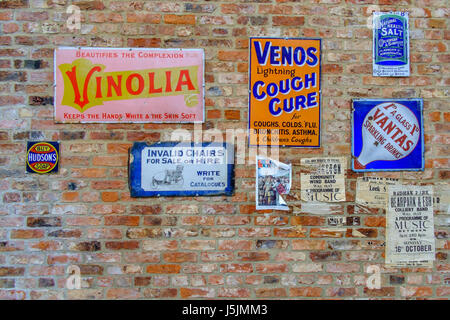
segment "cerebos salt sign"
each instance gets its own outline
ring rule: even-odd
[[[55,52],[55,122],[204,122],[203,66],[204,56],[202,49],[124,49],[102,48],[58,48]]]
[[[401,77],[410,75],[409,56],[409,43],[408,16],[408,12],[397,12],[391,13],[373,12],[373,76],[396,76]]]
[[[423,151],[424,153],[422,110],[422,99],[412,99],[408,100],[353,100],[352,125],[352,166],[354,171],[388,171],[411,170],[423,170],[424,166]]]

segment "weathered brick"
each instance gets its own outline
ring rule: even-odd
[[[139,242],[137,241],[110,241],[105,243],[105,247],[108,249],[113,250],[130,250],[139,248]]]
[[[166,264],[168,265],[161,264],[159,265],[148,265],[146,269],[146,272],[149,273],[166,274],[179,273],[181,268],[181,266],[179,265],[174,265]]]
[[[9,267],[4,266],[0,267],[0,277],[6,277],[4,276],[12,277],[19,276],[23,276],[25,271],[25,268],[21,267],[19,268],[13,267]]]
[[[182,24],[190,25],[194,25],[196,20],[196,19],[195,15],[179,15],[171,14],[168,14],[164,15],[164,23],[169,24],[179,24],[184,25]]]
[[[56,217],[34,218],[30,217],[28,218],[27,219],[27,226],[30,227],[51,227],[60,226],[62,225],[61,218],[57,217]]]

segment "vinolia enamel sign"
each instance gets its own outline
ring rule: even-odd
[[[204,54],[203,49],[150,49],[76,48],[62,47],[55,50],[55,121],[71,123],[82,122],[132,123],[147,122],[204,122],[204,65]]]
[[[130,150],[129,171],[129,182],[131,197],[172,196],[181,196],[224,195],[232,195],[234,188],[234,146],[227,143],[193,143],[161,142],[150,145],[143,142],[136,142]]]
[[[388,13],[378,12],[373,12],[373,76],[388,77],[406,77],[410,75],[409,52],[409,40],[408,17],[408,12],[392,12]]]
[[[423,99],[400,99],[396,100],[372,99],[353,100],[352,121],[352,169],[357,172],[372,171],[385,171],[424,170],[424,148],[422,108]]]

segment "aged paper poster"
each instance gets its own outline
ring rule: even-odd
[[[386,234],[386,265],[392,267],[411,267],[415,266],[428,267],[432,266],[432,261],[435,260],[435,243],[434,230],[433,207],[433,191],[432,186],[416,186],[392,185],[388,187],[387,227]]]
[[[292,168],[290,164],[285,164],[268,158],[257,156],[256,175],[256,209],[259,210],[269,209],[282,210],[290,210],[282,195],[289,193],[291,187],[292,175]]]
[[[301,159],[302,172],[301,175],[301,201],[338,202],[345,201],[345,175],[347,158],[343,157],[338,157],[334,158],[305,158]]]
[[[399,184],[399,179],[378,177],[358,177],[356,187],[356,198],[355,202],[360,205],[372,208],[386,208],[388,195],[387,194],[387,186],[392,185]]]

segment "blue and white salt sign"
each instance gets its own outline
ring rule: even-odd
[[[406,77],[410,75],[409,52],[409,39],[408,16],[408,12],[392,12],[388,13],[378,12],[373,12],[373,76],[386,77]]]
[[[130,151],[129,170],[129,180],[131,197],[176,196],[225,195],[232,195],[234,188],[234,146],[227,143],[194,143],[162,142],[150,145],[142,142],[134,143]]]
[[[392,100],[378,99],[357,99],[353,101],[352,120],[352,169],[357,172],[376,171],[415,171],[424,170],[424,137],[422,110],[423,104],[423,99],[396,99]]]

